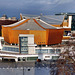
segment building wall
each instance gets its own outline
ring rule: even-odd
[[[19,34],[29,34],[29,31],[27,30],[12,30],[12,36],[10,38],[10,43],[19,43]]]
[[[12,30],[6,29],[4,30],[3,34],[5,39],[3,39],[9,43],[18,43],[19,40],[18,39],[19,34],[34,34],[34,36],[35,40],[34,38],[35,43],[40,44],[46,44],[46,31],[42,31],[36,30],[38,31],[34,30],[36,31],[30,30]],[[6,34],[5,30],[7,30],[7,32]],[[8,38],[8,39],[7,40],[7,38]]]
[[[28,47],[28,54],[35,54],[35,47]]]
[[[26,20],[23,22],[15,26],[7,27],[2,26],[2,37],[4,37],[4,40],[9,43],[11,44],[12,43],[16,43],[16,45],[19,41],[18,38],[19,34],[34,34],[34,43],[36,43],[38,45],[48,45],[61,43],[63,35],[63,29],[52,29],[38,30],[11,30],[14,28],[21,25],[29,20],[28,18],[27,20]]]
[[[56,44],[61,43],[63,36],[63,31],[65,30],[61,29],[48,29],[46,33],[47,33],[47,37],[46,35],[47,39],[47,45],[52,44]]]
[[[61,43],[62,38],[63,34],[63,29],[58,29],[60,30],[54,29],[50,29],[46,31],[40,31],[36,30],[38,31],[34,30],[36,31],[30,30],[12,30],[5,28],[4,27],[5,30],[3,32],[3,36],[5,41],[11,44],[12,43],[18,43],[19,40],[18,39],[19,34],[34,34],[34,42],[39,45],[43,45],[48,44],[46,45],[54,44]],[[6,31],[8,32],[5,32]],[[60,35],[59,36],[59,34],[60,34]]]
[[[47,44],[46,37],[46,31],[42,31],[36,30],[32,31],[34,30],[30,30],[29,34],[30,32],[30,34],[34,34],[34,42],[39,45],[41,44],[45,45],[43,44]]]
[[[14,43],[11,41],[15,38],[13,37],[18,37],[16,36],[15,35],[14,33],[18,33],[16,35],[19,33],[17,32],[13,32],[16,30],[12,30],[12,29],[21,25],[28,21],[30,19],[28,19],[19,24],[15,26],[11,26],[10,28],[10,26],[6,27],[2,26],[2,37],[4,37],[4,40],[9,43]],[[14,34],[14,35],[13,35],[13,34]]]
[[[10,28],[4,27],[2,25],[2,37],[4,37],[4,40],[7,42],[11,41],[10,40],[9,36]]]

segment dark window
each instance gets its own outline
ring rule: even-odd
[[[56,52],[57,54],[61,52],[61,50],[60,49],[56,49]]]
[[[72,16],[72,21],[71,30],[74,31],[75,29],[75,15]]]
[[[37,60],[39,58],[37,57],[27,57],[27,60]]]

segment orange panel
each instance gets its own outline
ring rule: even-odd
[[[29,30],[12,30],[13,34],[12,32],[12,40],[10,36],[10,38],[11,42],[9,43],[18,43],[19,41],[18,37],[19,39],[19,34],[29,34]]]
[[[71,28],[63,28],[65,32],[66,31],[71,31]]]
[[[8,42],[10,41],[9,37],[12,36],[8,33],[10,32],[10,28],[8,28],[2,27],[2,37],[4,37],[4,40]]]
[[[53,25],[51,26],[57,27],[61,27],[61,25]]]
[[[3,28],[3,32],[4,40],[8,42],[9,43],[18,43],[18,38],[19,34],[34,34],[34,40],[36,44],[40,45],[41,43],[41,45],[48,44],[46,45],[54,44],[61,43],[61,42],[63,35],[63,30],[59,29],[60,30],[54,29],[49,29],[46,31],[32,30],[12,30],[9,28]]]
[[[19,34],[34,34],[34,39],[35,43],[39,45],[42,44],[46,44],[46,31],[33,30],[10,30],[10,32],[7,36],[7,34],[3,34],[6,35],[4,37],[6,42],[7,41],[9,43],[18,43],[18,38]],[[10,35],[10,36],[9,37],[9,35]],[[7,39],[8,38],[10,39]]]
[[[47,43],[46,40],[46,31],[43,31],[39,30],[41,31],[37,30],[30,30],[30,33],[28,34],[34,34],[34,42],[38,45],[45,45]]]
[[[71,38],[71,36],[63,36],[63,40],[67,40]]]
[[[47,32],[47,43],[48,45],[61,43],[63,35],[63,31],[65,30],[62,29],[48,29]]]

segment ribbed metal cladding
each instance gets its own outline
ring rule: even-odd
[[[40,19],[48,23],[49,24],[55,25],[59,25],[62,24],[62,23],[64,19],[64,15],[57,15],[59,16],[55,15],[50,15],[52,16],[40,16]]]
[[[39,20],[36,21],[44,28],[47,29],[57,29],[57,28],[50,25],[42,22]]]
[[[35,22],[34,21],[33,19],[29,19],[31,20],[27,20],[29,21],[17,27],[12,29],[13,30],[45,30],[41,27]]]

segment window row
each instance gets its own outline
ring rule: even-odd
[[[19,48],[9,47],[3,47],[2,50],[7,51],[18,52],[19,52]]]
[[[28,51],[28,47],[21,47],[21,51]]]
[[[21,46],[27,46],[28,42],[27,41],[25,42],[21,42]]]
[[[57,54],[61,52],[61,50],[59,49],[35,49],[35,52],[36,54],[41,53],[49,53],[53,54],[57,53]]]
[[[20,37],[20,41],[28,41],[28,37]]]

